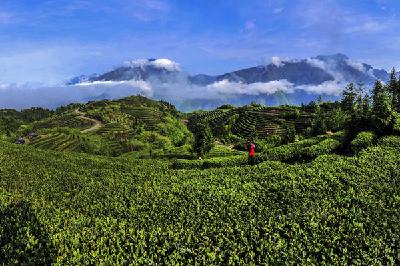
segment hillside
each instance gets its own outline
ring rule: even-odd
[[[399,213],[400,201],[400,114],[400,82],[394,80],[386,85],[376,81],[372,96],[366,95],[351,84],[347,86],[340,102],[315,102],[300,107],[292,106],[268,107],[256,104],[239,107],[224,105],[213,111],[198,111],[187,114],[180,113],[169,103],[151,100],[141,96],[134,96],[112,101],[105,100],[66,106],[53,111],[37,109],[19,111],[3,110],[2,125],[7,131],[0,143],[0,230],[0,261],[6,265],[90,265],[94,264],[117,265],[123,264],[146,265],[163,264],[200,265],[280,265],[285,263],[319,265],[399,265],[400,239]],[[25,137],[17,140],[18,146],[7,141],[20,134]],[[13,121],[17,121],[10,127],[3,121]],[[254,150],[252,158],[249,148]]]
[[[162,101],[154,101],[141,96],[132,96],[111,102],[107,100],[90,102],[86,104],[73,104],[60,108],[53,112],[48,114],[45,118],[39,117],[35,119],[15,119],[23,116],[24,111],[20,112],[14,111],[4,111],[0,119],[7,121],[13,118],[15,126],[6,124],[3,129],[4,138],[14,141],[19,137],[23,137],[24,143],[38,148],[65,151],[83,152],[87,153],[116,156],[129,152],[149,153],[150,150],[166,152],[186,145],[192,136],[181,120],[181,114],[171,105]]]
[[[223,138],[230,133],[246,139],[255,138],[266,139],[273,136],[284,138],[289,128],[295,129],[299,134],[304,133],[306,129],[310,126],[314,111],[303,109],[299,107],[267,107],[258,105],[250,106],[236,108],[231,106],[227,109],[220,108],[213,111],[207,111],[199,113],[193,113],[190,117],[189,123],[208,123],[212,129],[215,136]]]
[[[0,184],[0,246],[0,261],[6,264],[28,264],[85,265],[101,263],[113,265],[129,263],[140,264],[199,264],[216,265],[239,264],[281,264],[289,262],[297,264],[377,264],[397,265],[400,241],[399,212],[399,186],[393,184],[400,183],[399,137],[387,137],[379,140],[378,145],[363,151],[354,157],[323,155],[310,163],[290,165],[277,161],[268,161],[255,168],[250,166],[184,170],[173,170],[167,161],[104,158],[82,154],[47,151],[0,142],[0,161],[9,163],[0,164],[1,179]]]

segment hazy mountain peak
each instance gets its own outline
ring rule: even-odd
[[[163,58],[159,59],[155,59],[151,58],[152,59],[138,59],[124,62],[123,66],[132,68],[141,67],[139,68],[152,67],[157,68],[164,69],[168,71],[181,71],[180,66],[177,62],[171,61],[173,60]]]
[[[349,57],[341,53],[336,53],[338,54],[324,55],[319,55],[314,58],[324,61],[344,61],[349,60]]]

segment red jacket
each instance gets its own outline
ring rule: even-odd
[[[249,157],[254,157],[255,155],[255,144],[251,143],[250,146]]]

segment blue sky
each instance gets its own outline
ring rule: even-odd
[[[17,83],[38,82],[50,84],[61,83],[72,76],[106,71],[124,61],[139,58],[167,58],[179,62],[183,69],[191,73],[219,74],[238,69],[268,62],[272,56],[296,58],[311,57],[319,54],[344,53],[353,59],[369,63],[387,69],[393,66],[400,66],[400,1],[392,0],[199,0],[0,0],[0,83]]]

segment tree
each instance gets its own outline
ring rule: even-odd
[[[348,84],[343,92],[343,95],[341,103],[342,109],[343,110],[349,112],[353,112],[355,108],[355,103],[357,95],[356,89],[353,83],[349,83],[351,84]]]
[[[338,131],[343,129],[348,121],[350,117],[350,116],[343,111],[340,107],[336,107],[338,108],[335,108],[327,115],[326,120],[326,126],[327,130]]]
[[[372,122],[375,129],[377,133],[384,134],[389,128],[390,124],[392,121],[392,102],[388,92],[384,90],[382,84],[378,81],[377,81],[373,90],[373,99],[372,118]]]
[[[378,102],[378,96],[383,93],[385,92],[384,86],[380,80],[377,80],[375,83],[372,93],[373,109],[375,109],[375,106]]]
[[[213,138],[211,130],[208,124],[200,123],[196,123],[193,129],[194,136],[194,140],[192,148],[193,150],[197,155],[199,157],[203,156],[208,153],[211,149],[213,145]]]
[[[387,86],[387,91],[388,91],[392,101],[393,110],[394,108],[396,111],[400,111],[400,82],[397,77],[397,74],[395,68],[393,68],[390,74],[390,78],[388,83]]]
[[[320,105],[317,105],[317,109],[313,119],[311,123],[311,133],[314,135],[324,134],[327,130],[327,128],[325,116],[324,112],[321,109]]]
[[[386,87],[388,92],[392,95],[396,91],[399,84],[399,80],[398,82],[396,71],[395,68],[393,68],[390,74],[389,82],[388,83]]]

